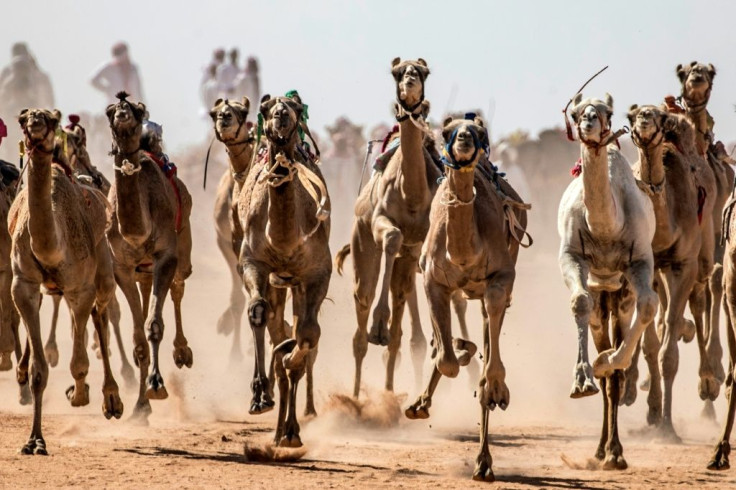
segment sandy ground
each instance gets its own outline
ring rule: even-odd
[[[136,393],[118,377],[126,411],[121,420],[106,421],[101,414],[101,366],[90,350],[90,406],[72,409],[63,395],[71,380],[67,367],[71,350],[68,315],[63,307],[59,329],[60,365],[52,370],[44,401],[44,433],[51,456],[21,456],[17,452],[29,435],[32,409],[18,405],[13,372],[0,374],[0,487],[212,487],[285,488],[344,487],[481,487],[470,480],[478,447],[479,406],[472,387],[478,384],[464,370],[457,379],[441,381],[428,421],[408,421],[400,413],[422,390],[415,386],[407,334],[403,335],[403,359],[397,371],[397,398],[382,394],[384,371],[379,347],[371,346],[364,365],[364,399],[376,417],[396,422],[392,427],[377,428],[369,415],[359,420],[349,414],[333,395],[351,392],[354,369],[351,340],[355,326],[350,279],[334,276],[321,315],[323,331],[315,372],[318,418],[302,422],[302,437],[307,452],[300,461],[277,463],[248,462],[244,454],[244,444],[261,445],[271,439],[276,415],[248,416],[252,367],[249,329],[244,325],[242,358],[231,357],[232,338],[216,334],[216,321],[229,299],[230,283],[226,267],[215,245],[211,214],[214,188],[202,193],[199,182],[190,182],[197,208],[195,217],[194,274],[188,282],[184,308],[184,328],[194,352],[194,368],[177,371],[170,354],[174,318],[169,304],[165,311],[168,327],[162,349],[162,371],[171,397],[154,404],[149,427],[140,427],[128,421]],[[629,470],[614,473],[587,468],[597,445],[603,406],[599,396],[573,401],[568,396],[576,348],[575,329],[569,310],[569,295],[560,278],[554,249],[521,252],[514,298],[504,326],[501,347],[512,401],[506,412],[494,411],[489,420],[497,488],[670,488],[678,486],[725,488],[736,486],[736,472],[710,473],[704,469],[720,428],[699,418],[702,403],[697,396],[697,350],[694,344],[680,346],[681,356],[674,403],[674,425],[684,440],[683,445],[663,445],[636,434],[645,424],[645,396],[620,412],[620,431]],[[468,314],[472,340],[481,342],[479,305],[471,303]],[[337,201],[335,223],[347,223],[352,196],[334,196]],[[348,239],[348,229],[335,226],[332,243],[333,252]],[[124,310],[123,333],[130,355],[132,331],[128,313]],[[420,297],[425,333],[430,331],[426,302]],[[49,300],[42,306],[43,325],[49,325]],[[715,404],[720,420],[726,405],[722,395]],[[114,349],[112,361],[116,374],[120,364],[119,353]],[[209,180],[223,169],[215,164]]]

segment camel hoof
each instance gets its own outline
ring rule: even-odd
[[[648,410],[647,417],[647,423],[649,426],[653,426],[657,427],[661,425],[662,421],[662,412],[661,407],[653,407]]]
[[[274,409],[275,403],[271,400],[261,400],[259,401],[253,400],[249,409],[249,414],[254,415],[258,415],[263,414],[269,412]]]
[[[411,420],[419,420],[428,419],[430,416],[429,409],[431,405],[431,399],[424,400],[421,396],[417,401],[406,409],[404,413],[407,418]]]
[[[593,363],[593,376],[599,379],[612,376],[617,367],[614,366],[611,359],[611,355],[616,351],[612,348],[602,351]]]
[[[479,456],[476,463],[472,478],[474,481],[491,482],[495,482],[495,476],[492,470],[490,459],[485,457]]]
[[[728,441],[721,441],[717,446],[714,454],[707,466],[707,470],[718,471],[722,471],[730,469],[729,457],[730,451],[730,445]]]
[[[26,383],[20,385],[19,388],[20,388],[19,401],[20,405],[25,406],[32,404],[32,396],[29,385],[26,381]]]
[[[715,378],[711,375],[707,375],[705,376],[701,376],[699,383],[699,395],[702,400],[706,400],[715,401],[719,395],[720,389],[720,385]]]
[[[148,399],[137,402],[134,408],[133,413],[128,420],[133,423],[138,425],[147,426],[148,424],[148,418],[152,412],[152,408]]]
[[[163,379],[160,373],[152,373],[147,380],[147,385],[148,387],[145,393],[146,399],[151,400],[162,400],[168,398],[168,393],[164,385]]]
[[[317,417],[317,413],[316,410],[313,406],[307,406],[306,408],[305,406],[304,417],[307,418],[313,418]]]
[[[681,340],[685,343],[690,343],[694,339],[696,332],[696,327],[693,321],[689,319],[684,319],[681,324],[678,340]]]
[[[9,371],[12,369],[13,365],[11,355],[11,353],[0,353],[0,372],[5,371]]]
[[[50,367],[57,367],[59,360],[59,354],[57,345],[54,341],[54,343],[49,343],[44,347],[44,351],[46,359]]]
[[[24,455],[48,455],[48,454],[45,442],[43,438],[32,438],[21,448],[20,453]]]
[[[477,346],[471,341],[459,338],[453,338],[453,349],[457,358],[458,362],[461,367],[467,366],[471,361],[477,352]]]
[[[75,385],[70,386],[66,391],[66,395],[68,399],[73,407],[78,407],[85,406],[89,404],[89,385],[85,383],[83,392],[79,393],[75,388]]]
[[[492,412],[497,406],[503,410],[506,410],[510,402],[510,393],[506,384],[502,377],[501,379],[486,380],[485,384],[482,388],[482,401]]]
[[[622,455],[615,456],[610,454],[603,464],[603,469],[608,470],[624,470],[628,467],[627,463]]]
[[[131,365],[126,363],[122,367],[120,372],[126,387],[129,388],[137,387],[138,383],[135,374],[134,370]]]
[[[375,345],[388,346],[390,338],[389,331],[387,327],[386,322],[382,321],[375,321],[368,334],[368,342]]]
[[[569,396],[574,399],[590,396],[597,394],[599,390],[596,385],[593,378],[593,371],[591,366],[586,362],[582,362],[577,364],[575,368],[573,385]]]
[[[302,442],[298,434],[293,434],[291,435],[284,435],[281,439],[279,443],[279,447],[294,448],[298,448],[303,446]]]
[[[646,392],[649,391],[651,383],[651,379],[647,373],[647,376],[643,379],[639,385],[639,389]]]
[[[193,364],[193,354],[191,348],[187,345],[176,347],[174,350],[173,355],[176,366],[180,369],[184,366],[191,368]]]
[[[633,376],[629,377],[628,375],[624,381],[623,391],[623,395],[619,401],[619,405],[623,405],[630,406],[635,402],[638,394],[636,384],[636,380]]]
[[[115,391],[105,396],[102,409],[103,411],[103,415],[109,420],[113,417],[120,419],[123,413],[124,407],[123,403],[117,391]]]

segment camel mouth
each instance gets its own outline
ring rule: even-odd
[[[26,126],[26,132],[31,139],[39,138],[43,138],[48,132],[48,125],[46,121],[42,119],[32,119]]]

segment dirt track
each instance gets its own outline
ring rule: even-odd
[[[479,409],[468,374],[464,371],[454,382],[441,381],[428,421],[406,421],[400,412],[420,391],[414,387],[408,335],[404,335],[403,359],[397,374],[398,405],[387,411],[380,392],[384,374],[380,349],[370,346],[363,378],[367,390],[363,398],[373,402],[376,416],[399,419],[398,426],[380,430],[346,416],[330,395],[351,391],[353,371],[351,340],[354,322],[350,280],[335,275],[321,315],[323,330],[315,372],[318,418],[302,424],[302,438],[308,451],[300,461],[276,464],[246,462],[243,444],[262,444],[270,439],[276,418],[273,413],[259,417],[247,416],[252,360],[247,351],[251,334],[244,328],[244,360],[229,359],[232,339],[215,333],[216,320],[227,302],[230,287],[225,265],[215,247],[210,214],[212,196],[194,192],[199,208],[195,217],[194,274],[187,285],[184,308],[184,328],[195,354],[192,370],[177,371],[171,357],[173,314],[168,303],[165,312],[168,326],[162,351],[162,369],[171,398],[153,404],[154,413],[147,428],[126,422],[135,400],[134,390],[122,388],[126,412],[120,421],[106,421],[100,414],[101,367],[90,351],[91,405],[72,410],[63,394],[71,379],[67,367],[71,350],[66,309],[62,309],[59,331],[60,364],[51,373],[45,399],[44,433],[51,456],[31,457],[16,454],[29,435],[31,407],[19,407],[13,374],[0,372],[0,487],[217,487],[284,488],[345,487],[435,487],[486,486],[470,482],[477,450]],[[674,407],[675,426],[686,442],[681,446],[661,445],[629,434],[645,425],[645,395],[634,406],[621,409],[621,434],[629,469],[620,473],[585,469],[596,446],[602,411],[600,396],[572,401],[568,396],[575,351],[575,330],[569,312],[569,296],[559,276],[554,251],[521,252],[513,303],[506,320],[500,344],[512,398],[508,411],[491,413],[490,428],[497,488],[670,488],[676,486],[723,488],[736,485],[736,470],[718,474],[704,470],[719,428],[699,420],[701,404],[697,396],[697,346],[681,345],[680,372],[677,377]],[[480,315],[473,303],[468,311],[472,338],[480,342]],[[129,356],[132,331],[126,310],[122,321]],[[345,230],[333,230],[333,251],[348,238]],[[426,305],[420,296],[425,334],[430,331]],[[49,325],[49,301],[42,307],[42,324]],[[715,404],[720,417],[726,405],[722,396]],[[117,374],[119,354],[113,349],[112,364]]]

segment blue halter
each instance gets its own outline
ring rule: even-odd
[[[487,154],[489,153],[489,149],[482,146],[477,131],[473,128],[468,128],[473,138],[474,146],[474,152],[472,156],[469,160],[460,161],[456,160],[452,152],[452,147],[456,139],[460,127],[457,127],[452,133],[449,139],[443,148],[441,162],[447,167],[457,170],[463,169],[464,168],[476,161],[479,151],[483,150]],[[463,119],[472,121],[476,118],[476,113],[466,113]]]

